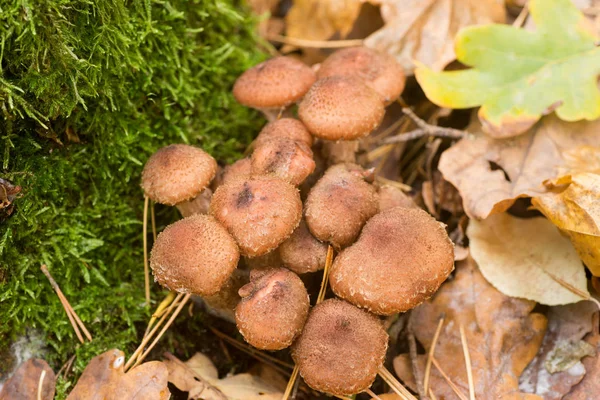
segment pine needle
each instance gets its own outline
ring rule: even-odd
[[[469,396],[470,400],[475,400],[475,395],[474,382],[471,363],[470,355],[466,336],[465,332],[464,327],[461,322],[459,326],[461,341],[462,346],[464,355],[467,374],[469,389]]]
[[[432,342],[432,344],[429,350],[426,364],[424,382],[424,389],[426,393],[429,391],[429,383],[432,363],[434,355],[436,345],[442,329],[445,317],[443,315],[439,320]]]
[[[435,358],[434,356],[432,359],[433,366],[434,365],[438,371],[446,381],[447,383],[455,393],[460,399],[461,400],[468,400],[467,398],[454,383],[447,374],[443,371],[441,367]]]
[[[416,397],[411,394],[383,365],[378,371],[378,373],[382,378],[398,396],[400,396],[402,400],[417,400]]]
[[[319,48],[323,49],[330,48],[336,48],[355,47],[363,45],[363,39],[343,40],[334,40],[328,41],[318,40],[302,39],[279,35],[269,35],[267,38],[268,40],[294,46],[306,48]]]
[[[146,306],[149,307],[150,305],[150,287],[149,276],[148,255],[147,232],[148,209],[149,203],[149,199],[146,195],[144,199],[143,222],[143,241],[144,263],[144,274],[145,292],[145,296]]]

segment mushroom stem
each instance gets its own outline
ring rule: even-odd
[[[406,400],[417,400],[415,396],[414,396],[394,377],[391,372],[387,370],[383,365],[379,370],[379,374],[382,378],[390,387],[395,393],[399,395],[401,399]]]
[[[184,218],[192,215],[199,214],[207,214],[208,212],[212,196],[212,191],[208,188],[206,188],[197,196],[191,200],[179,203],[176,206],[179,211]]]
[[[149,307],[150,305],[150,287],[149,278],[148,255],[147,230],[148,211],[149,199],[146,195],[144,200],[143,221],[143,241],[144,263],[144,271],[145,293],[145,298],[146,306]]]

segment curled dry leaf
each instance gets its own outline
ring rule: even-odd
[[[467,26],[492,23],[504,23],[506,18],[503,0],[371,0],[372,3],[381,5],[381,14],[385,24],[382,28],[369,36],[365,41],[366,46],[391,54],[401,63],[407,73],[411,73],[415,67],[414,59],[436,70],[442,70],[448,64],[456,58],[454,50],[454,38],[460,29]]]
[[[141,400],[148,399],[167,400],[171,396],[167,387],[168,370],[162,362],[153,361],[142,364],[124,373],[124,353],[116,349],[112,349],[92,359],[85,369],[75,387],[69,395],[66,400]]]
[[[345,37],[350,31],[359,13],[364,0],[294,0],[293,4],[286,17],[287,28],[286,32],[289,37],[314,40],[327,40],[336,33],[339,33],[341,37]]]
[[[226,377],[222,379],[218,379],[218,373],[211,360],[202,353],[197,353],[185,363],[167,353],[165,363],[169,371],[169,381],[181,390],[189,392],[188,399],[193,400],[197,399],[208,400],[278,400],[282,398],[283,393],[276,388],[259,377],[248,373],[243,373]]]
[[[447,180],[457,188],[462,198],[465,211],[470,218],[483,219],[492,214],[506,211],[518,197],[534,197],[546,192],[543,182],[548,179],[553,179],[561,169],[577,165],[577,154],[589,155],[595,153],[589,150],[590,146],[597,146],[600,141],[600,121],[567,123],[553,115],[544,118],[525,134],[511,139],[493,139],[483,134],[475,127],[471,131],[476,132],[472,138],[463,139],[442,154],[439,165],[439,169]],[[593,158],[589,158],[589,163],[593,163]]]
[[[561,235],[554,225],[544,218],[519,219],[504,213],[494,215],[483,221],[471,220],[467,230],[467,235],[470,240],[470,253],[479,266],[481,272],[492,285],[508,296],[524,298],[548,305],[558,305],[578,302],[584,299],[580,294],[575,293],[574,289],[589,296],[587,289],[587,281],[584,269],[575,250],[567,238]]]
[[[597,397],[600,392],[600,357],[597,355],[600,354],[600,337],[597,332],[592,333],[585,341],[595,348],[596,352],[596,356],[592,357],[588,356],[583,359],[582,362],[587,372],[582,381],[574,387],[572,391],[562,398],[565,400],[587,400],[599,398]]]
[[[589,173],[581,173],[574,175],[569,175],[559,179],[551,184],[558,186],[557,191],[552,191],[532,199],[533,205],[542,212],[545,216],[568,236],[583,261],[595,276],[600,276],[600,175]]]
[[[410,318],[416,337],[428,351],[431,346],[440,317],[446,318],[433,355],[442,369],[463,394],[467,398],[469,389],[460,332],[460,326],[464,328],[470,356],[476,399],[542,399],[538,396],[520,393],[518,387],[519,376],[538,351],[544,335],[547,321],[543,315],[531,312],[536,304],[531,301],[508,297],[491,286],[482,276],[471,258],[457,264],[455,279],[444,284],[435,297],[414,309]],[[432,366],[429,386],[438,399],[456,399],[456,395],[436,368]],[[394,368],[399,377],[414,388],[414,380],[409,355],[401,355],[394,360]],[[423,375],[427,355],[419,355],[417,362]]]
[[[43,359],[30,359],[20,365],[13,374],[4,384],[0,393],[0,400],[31,400],[35,399],[42,400],[54,400],[56,376],[48,364]],[[38,393],[40,382],[42,387],[40,392],[42,396],[38,397]],[[42,373],[44,375],[42,380]]]
[[[586,342],[582,341],[585,335],[592,331],[592,317],[597,308],[593,302],[582,302],[574,304],[552,307],[547,314],[548,320],[548,328],[539,352],[523,373],[521,377],[519,387],[523,391],[540,395],[546,400],[560,400],[572,387],[583,379],[586,371],[580,360],[581,356],[577,357],[572,353],[568,354],[559,361],[556,356],[559,351],[573,344],[579,345]],[[561,365],[560,372],[551,373],[545,365],[552,361],[556,365]]]

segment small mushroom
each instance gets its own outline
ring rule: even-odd
[[[217,317],[235,324],[235,309],[240,300],[239,289],[249,282],[249,275],[248,271],[237,268],[230,277],[216,294],[210,296],[198,297],[193,299],[200,303],[203,303],[209,313]]]
[[[310,232],[304,220],[301,220],[300,224],[288,239],[279,246],[279,255],[284,266],[297,274],[301,274],[318,271],[323,269],[325,265],[327,254],[327,245],[314,237]]]
[[[146,163],[142,172],[141,186],[146,196],[158,203],[177,207],[184,218],[195,213],[202,214],[207,212],[212,193],[208,186],[216,174],[217,164],[213,157],[201,149],[196,147],[182,144],[173,144],[160,149],[150,157]]]
[[[254,141],[254,146],[258,145],[263,141],[269,141],[273,139],[285,138],[297,141],[305,142],[308,146],[312,146],[313,142],[313,137],[303,124],[299,120],[291,118],[282,118],[275,121],[271,122],[264,126]]]
[[[378,187],[379,203],[379,208],[380,212],[393,208],[397,207],[414,208],[419,208],[412,198],[405,194],[402,190],[395,186],[389,185],[383,185]]]
[[[282,267],[282,264],[279,247],[278,247],[263,255],[251,258],[244,257],[244,261],[247,268],[252,269],[266,269],[277,268]]]
[[[236,161],[232,164],[225,167],[222,173],[219,178],[220,182],[215,188],[221,185],[226,184],[236,179],[242,178],[245,179],[249,177],[252,173],[251,160],[248,156],[247,158],[243,158]]]
[[[264,271],[252,270],[250,276],[250,283],[242,287],[238,292],[242,298],[236,309],[236,323],[240,332],[248,343],[257,348],[265,350],[280,350],[290,346],[294,340],[300,333],[307,317],[310,305],[308,294],[302,281],[297,275],[286,269],[278,268]]]
[[[313,159],[313,153],[309,145],[304,142],[285,138],[277,138],[269,140],[262,140],[255,148],[251,158],[251,166],[253,174],[262,175],[272,174],[296,186],[300,185],[315,169],[315,162]]]
[[[242,255],[252,258],[263,255],[279,246],[284,240],[288,238],[300,222],[302,211],[302,204],[298,190],[290,184],[274,176],[259,176],[234,180],[219,187],[214,194],[210,208],[211,214],[226,227],[238,244]]]
[[[357,77],[333,76],[318,80],[310,89],[298,106],[298,116],[313,136],[327,140],[354,140],[367,136],[381,124],[385,111],[384,105],[379,95]]]
[[[280,110],[296,102],[302,98],[316,80],[315,72],[308,66],[300,61],[290,57],[280,56],[263,62],[245,71],[236,81],[233,88],[233,94],[237,101],[246,106],[261,110],[268,116],[274,116]]]
[[[355,240],[366,221],[378,212],[378,203],[376,190],[367,180],[372,181],[372,171],[364,169],[358,165],[348,163],[334,165],[328,169],[324,175],[309,192],[305,205],[305,218],[310,231],[316,238],[324,242],[328,242],[338,249],[350,245]]]
[[[318,79],[333,76],[346,76],[357,77],[363,80],[366,84],[377,92],[385,103],[389,104],[397,99],[404,89],[406,78],[402,66],[390,55],[365,47],[353,47],[339,50],[332,54],[321,64],[317,74]]]
[[[217,293],[230,277],[236,268],[240,256],[238,248],[234,240],[224,227],[211,216],[196,214],[178,221],[168,226],[159,234],[151,252],[150,263],[155,279],[163,286],[173,291],[196,294],[202,296],[209,296]]]
[[[421,209],[397,207],[377,214],[366,223],[359,238],[355,243],[338,254],[331,268],[330,279],[331,287],[336,295],[356,305],[377,314],[388,315],[409,310],[416,306],[431,296],[447,278],[454,266],[453,246],[442,224]]]
[[[301,335],[293,346],[292,355],[305,382],[313,389],[338,396],[347,396],[362,392],[370,387],[384,362],[389,338],[380,321],[374,316],[346,302],[336,299],[329,299],[315,306],[310,313]]]

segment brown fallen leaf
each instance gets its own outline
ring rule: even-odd
[[[568,236],[583,261],[595,276],[600,276],[600,175],[591,173],[581,173],[570,175],[560,178],[551,184],[563,189],[546,193],[532,199],[533,205]]]
[[[491,214],[504,212],[520,197],[533,197],[541,195],[547,191],[543,181],[555,178],[560,170],[566,168],[567,163],[573,158],[573,152],[582,151],[583,146],[597,146],[600,141],[600,120],[589,122],[565,122],[552,115],[544,118],[525,134],[509,139],[493,139],[482,133],[480,129],[473,127],[474,137],[463,139],[442,154],[439,165],[439,169],[446,180],[452,183],[458,190],[463,199],[463,206],[468,216],[477,219],[487,218]]]
[[[411,74],[415,66],[414,59],[436,70],[442,70],[448,64],[455,59],[454,46],[454,37],[460,29],[466,26],[493,23],[504,23],[506,19],[504,0],[371,0],[371,3],[381,5],[381,14],[385,24],[382,28],[369,36],[365,41],[366,46],[391,54],[401,63],[407,73]]]
[[[524,298],[548,305],[558,305],[578,302],[584,299],[583,294],[588,295],[585,271],[580,259],[569,240],[562,235],[551,222],[541,217],[526,219],[513,217],[506,213],[492,215],[483,221],[471,220],[467,229],[467,235],[470,241],[470,253],[478,265],[483,276],[497,289],[508,296]],[[566,287],[565,283],[578,290],[580,295]]]
[[[283,394],[274,386],[257,376],[245,373],[229,376],[222,379],[218,379],[218,373],[211,360],[202,353],[197,353],[185,363],[170,354],[166,353],[167,360],[164,362],[169,371],[169,381],[175,385],[180,390],[189,392],[188,399],[193,400],[199,399],[208,400],[280,400]]]
[[[586,400],[597,399],[600,392],[600,336],[596,327],[593,333],[586,338],[586,341],[596,349],[596,356],[583,358],[582,362],[586,370],[586,374],[582,381],[574,387],[570,393],[563,397],[563,400]],[[596,319],[595,323],[598,323]]]
[[[545,400],[557,400],[562,399],[564,395],[570,391],[572,387],[582,380],[586,372],[583,364],[579,361],[581,357],[560,360],[563,371],[554,373],[550,373],[545,365],[549,358],[554,362],[559,361],[551,357],[556,354],[557,350],[565,347],[572,343],[580,343],[586,334],[592,331],[592,318],[598,307],[593,302],[582,302],[580,303],[551,307],[548,313],[548,328],[539,352],[523,373],[521,377],[519,387],[523,391],[543,396]]]
[[[543,315],[532,312],[535,302],[509,297],[496,290],[483,277],[474,261],[470,258],[457,264],[455,279],[444,284],[434,298],[415,308],[410,318],[416,337],[428,351],[431,346],[438,322],[443,315],[445,322],[437,343],[434,356],[444,372],[462,393],[468,399],[469,389],[460,332],[460,327],[464,327],[472,368],[475,397],[479,399],[541,399],[541,397],[520,392],[518,388],[519,377],[527,365],[535,356],[542,342],[547,322]],[[429,387],[438,399],[455,399],[457,396],[436,368],[432,367]],[[400,378],[414,388],[414,380],[408,354],[394,359],[394,368]],[[427,355],[420,355],[417,361],[423,374]]]
[[[153,361],[142,364],[124,373],[124,352],[114,349],[93,358],[87,366],[75,387],[68,396],[66,400],[138,400],[149,399],[166,400],[171,396],[167,386],[168,370],[162,362]]]
[[[40,359],[29,359],[18,367],[14,373],[4,384],[0,393],[0,400],[53,400],[55,393],[55,384],[56,378],[54,372],[44,360]],[[38,390],[41,395],[38,397]]]

